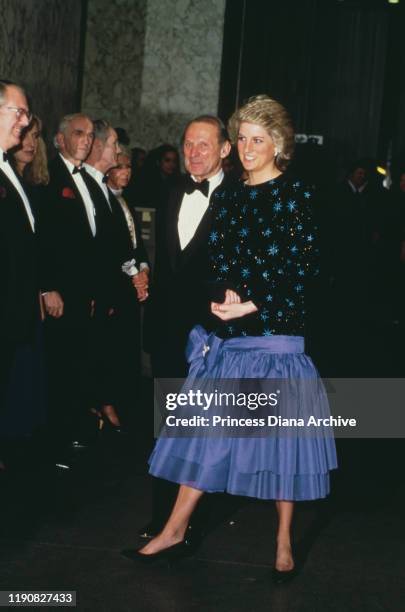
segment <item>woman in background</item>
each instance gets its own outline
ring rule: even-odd
[[[42,123],[38,116],[34,115],[32,120],[28,127],[23,132],[21,143],[17,148],[13,150],[14,166],[20,176],[28,186],[46,186],[49,181],[46,146],[41,134],[42,130]]]

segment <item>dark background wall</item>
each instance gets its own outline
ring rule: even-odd
[[[48,138],[53,135],[58,120],[62,115],[79,109],[82,54],[82,0],[0,0],[0,75],[24,85],[32,101],[32,108],[44,121]]]
[[[388,4],[386,0],[364,2],[349,0],[285,0],[278,2],[271,0],[227,0],[219,110],[222,117],[227,118],[238,104],[251,95],[267,93],[284,103],[293,116],[297,132],[324,135],[323,156],[337,167],[344,165],[345,161],[360,156],[373,156],[385,161],[390,140],[394,156],[398,154],[405,144],[405,124],[401,111],[405,91],[404,6]]]
[[[353,157],[372,156],[385,161],[390,144],[394,158],[405,148],[405,115],[401,112],[405,105],[405,1],[395,6],[383,0],[227,0],[226,5],[219,101],[219,114],[226,120],[236,106],[250,95],[266,92],[283,102],[292,113],[298,132],[324,135],[324,146],[317,152],[324,162],[338,168]],[[83,85],[86,110],[96,112],[94,101],[88,92],[99,92],[102,83],[115,83],[110,89],[123,107],[134,110],[127,119],[128,127],[136,107],[144,121],[152,103],[183,106],[186,112],[193,94],[207,110],[206,96],[202,96],[194,65],[189,78],[167,76],[164,89],[160,79],[150,79],[151,71],[159,69],[162,61],[158,55],[156,38],[165,29],[156,29],[159,15],[166,24],[166,11],[154,0],[138,0],[132,5],[112,0],[106,15],[104,0],[38,0],[0,0],[0,76],[17,80],[25,85],[33,101],[33,108],[44,120],[48,137],[52,136],[60,115],[80,109]],[[173,65],[188,57],[189,45],[180,38],[190,31],[190,10],[183,16],[179,0],[167,0],[179,13],[177,20],[188,18],[188,29],[176,27],[178,50]],[[115,77],[117,68],[123,65],[122,50],[124,43],[131,52],[132,70],[123,90]],[[206,66],[218,66],[221,40],[216,51],[204,47],[196,64],[206,74]],[[102,43],[106,62],[96,61],[94,47]],[[111,121],[123,120],[110,96]],[[101,36],[94,24],[108,28],[109,37]],[[143,31],[139,24],[138,8],[146,25]],[[153,8],[153,23],[148,24],[146,18]],[[97,114],[108,114],[106,109],[97,107]],[[216,98],[218,84],[209,99]],[[87,65],[87,78],[83,81],[84,69]],[[140,130],[134,126],[134,140]],[[159,49],[165,47],[161,36]],[[212,4],[205,9],[211,15]],[[151,133],[146,141],[154,142]],[[144,53],[149,59],[145,66]],[[213,83],[214,73],[208,80]]]

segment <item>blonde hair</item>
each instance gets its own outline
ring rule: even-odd
[[[294,131],[292,121],[287,111],[280,103],[266,95],[258,95],[248,99],[246,103],[234,112],[228,123],[228,129],[231,140],[235,145],[237,141],[240,125],[243,122],[245,122],[259,125],[265,129],[271,137],[274,143],[276,151],[275,164],[279,170],[284,171],[293,155],[294,149]]]
[[[26,165],[24,169],[23,176],[27,183],[34,185],[47,185],[49,182],[49,177],[46,146],[41,134],[38,137],[37,150],[32,162]],[[42,122],[38,116],[34,115],[29,125],[26,129],[26,131],[30,131],[36,126],[41,133],[42,129]]]

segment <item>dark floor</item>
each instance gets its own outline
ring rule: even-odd
[[[16,445],[8,471],[0,476],[0,590],[76,590],[79,610],[116,612],[137,611],[187,612],[193,610],[303,612],[393,612],[405,610],[405,515],[404,440],[337,440],[340,469],[333,475],[332,496],[326,501],[297,504],[295,520],[295,550],[302,569],[292,584],[276,587],[270,579],[274,550],[275,511],[272,503],[235,499],[235,512],[212,529],[193,558],[169,567],[139,567],[119,555],[121,548],[138,546],[137,531],[149,519],[151,485],[147,472],[146,460],[152,443],[150,410],[145,399],[145,409],[124,442],[99,438],[90,450],[78,454],[74,470],[58,473],[45,460],[38,445]],[[214,513],[218,501],[218,517],[224,506],[222,495],[212,505]],[[384,353],[381,361],[386,365],[388,355]]]
[[[104,439],[80,457],[72,472],[55,473],[44,463],[24,463],[23,458],[34,454],[21,451],[7,475],[2,477],[0,579],[0,590],[76,590],[79,610],[120,612],[136,610],[177,611],[201,610],[248,611],[252,610],[364,612],[405,610],[405,484],[402,466],[395,474],[389,466],[392,458],[404,456],[399,442],[367,441],[358,446],[359,440],[339,444],[347,461],[334,477],[333,494],[328,501],[297,504],[295,527],[296,553],[303,565],[299,576],[288,586],[274,587],[270,579],[274,541],[275,513],[272,503],[239,500],[231,522],[228,518],[214,528],[194,557],[171,567],[138,567],[119,555],[122,547],[137,546],[137,529],[148,520],[150,507],[150,483],[146,474],[145,449],[131,437],[124,446]],[[364,472],[364,464],[372,468]],[[218,498],[218,507],[224,506]]]

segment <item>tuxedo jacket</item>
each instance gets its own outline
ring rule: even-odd
[[[100,264],[98,268],[101,273],[100,284],[101,288],[99,298],[108,305],[117,308],[127,299],[137,303],[137,295],[129,276],[122,271],[122,264],[134,259],[138,270],[141,262],[149,263],[147,253],[133,213],[129,211],[134,221],[136,240],[136,246],[134,250],[125,215],[119,202],[112,192],[108,189],[110,207],[107,202],[102,188],[92,176],[87,175],[86,181],[93,200],[96,204],[99,213],[97,228],[97,258]]]
[[[0,169],[0,276],[1,280],[0,315],[0,339],[13,344],[25,341],[31,336],[35,323],[39,318],[39,287],[37,275],[37,252],[36,235],[32,230],[23,202],[17,190],[5,174]]]
[[[96,238],[92,233],[86,212],[85,205],[71,173],[58,154],[49,166],[50,181],[47,187],[46,200],[39,216],[39,235],[41,255],[41,291],[59,291],[65,303],[65,315],[69,315],[70,307],[87,309],[88,305],[95,296],[97,261]],[[98,222],[98,211],[95,203],[96,227]]]
[[[178,231],[178,219],[188,177],[182,177],[171,193],[165,215],[162,219],[156,247],[156,262],[152,298],[150,325],[154,328],[152,342],[157,348],[163,337],[170,335],[174,342],[184,343],[190,330],[198,323],[209,327],[211,318],[209,307],[210,295],[208,291],[210,275],[210,268],[208,254],[208,240],[212,222],[212,213],[210,205],[203,216],[193,237],[185,248],[181,250]]]

